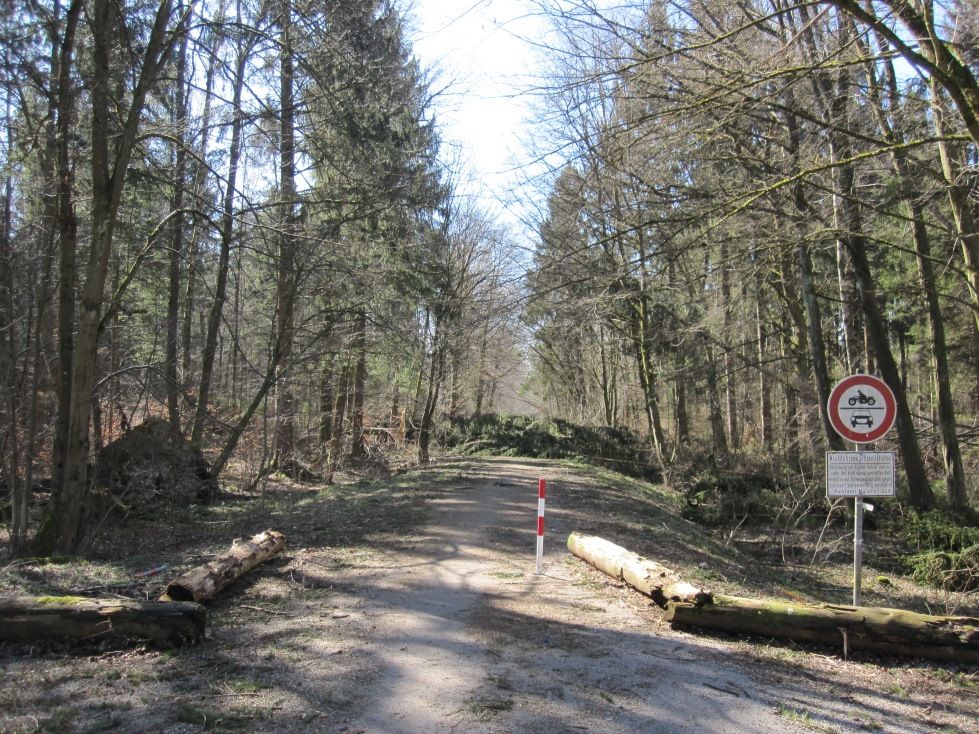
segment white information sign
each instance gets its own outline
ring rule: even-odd
[[[891,496],[896,495],[896,452],[862,452],[826,452],[826,468],[827,496],[832,497]]]

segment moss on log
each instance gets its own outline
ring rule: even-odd
[[[825,604],[815,605],[776,601],[765,601],[714,594],[712,602],[700,604],[682,601],[668,603],[665,619],[676,625],[693,626],[768,638],[783,638],[841,647],[845,655],[851,650],[861,650],[892,655],[965,663],[979,663],[979,618],[958,616],[933,616],[891,608],[846,606]]]
[[[213,561],[193,569],[171,581],[160,598],[161,601],[192,601],[200,603],[214,598],[221,590],[241,576],[285,549],[285,535],[273,530],[267,530],[246,541],[236,541],[228,552]]]
[[[69,596],[23,597],[0,598],[0,641],[28,641],[53,638],[82,640],[123,639],[149,640],[157,643],[176,644],[198,641],[205,636],[206,612],[199,604],[188,602],[150,602],[131,600]]]
[[[571,553],[612,577],[625,583],[651,598],[660,607],[664,609],[670,600],[702,603],[710,599],[710,594],[681,580],[674,571],[653,561],[644,558],[602,538],[573,533],[568,537],[567,546]]]

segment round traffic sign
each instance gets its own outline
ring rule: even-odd
[[[850,375],[840,381],[832,390],[827,403],[827,411],[832,426],[843,438],[856,443],[871,443],[881,438],[892,428],[896,415],[896,403],[893,393],[887,384],[879,378],[864,374]]]

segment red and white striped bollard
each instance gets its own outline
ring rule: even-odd
[[[536,563],[536,574],[539,575],[543,573],[543,553],[545,500],[546,490],[546,479],[540,478],[538,482],[538,507],[537,530]]]

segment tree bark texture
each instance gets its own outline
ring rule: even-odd
[[[297,285],[296,271],[298,230],[295,211],[297,197],[296,193],[294,67],[292,40],[292,13],[291,0],[283,0],[280,45],[280,157],[281,231],[279,235],[279,254],[277,264],[277,337],[280,348],[276,369],[276,443],[273,466],[287,466],[295,453],[295,398],[289,376],[292,358],[295,326],[294,309]]]
[[[842,647],[847,654],[851,650],[862,650],[891,655],[921,657],[934,660],[979,664],[979,617],[933,616],[889,608],[844,606],[827,604],[809,605],[778,601],[762,601],[714,594],[712,602],[701,604],[684,601],[669,601],[664,619],[675,625],[695,626],[769,638],[777,637]]]
[[[188,98],[187,59],[189,39],[187,34],[192,9],[184,15],[182,22],[182,37],[177,55],[174,118],[176,133],[174,169],[174,188],[172,206],[175,213],[172,225],[171,247],[169,254],[169,281],[166,326],[166,342],[165,365],[168,416],[175,434],[180,434],[181,429],[180,414],[180,390],[178,370],[179,317],[181,288],[181,266],[184,255],[184,223],[183,204],[186,182],[187,155],[186,136]]]
[[[213,561],[193,569],[171,581],[159,601],[193,601],[199,603],[212,599],[224,588],[243,575],[285,549],[285,536],[273,530],[267,530],[246,541],[236,542],[229,551]]]
[[[365,456],[363,437],[365,422],[365,394],[367,370],[367,318],[365,309],[360,309],[357,314],[356,329],[353,340],[353,347],[356,357],[353,380],[352,404],[350,414],[351,438],[350,458],[355,461],[361,459]]]
[[[105,639],[137,639],[169,644],[194,643],[204,638],[207,612],[200,604],[185,601],[169,602],[149,602],[110,598],[91,598],[72,596],[49,596],[45,597],[16,597],[0,599],[0,641],[26,641],[51,638],[68,638],[77,640],[98,641]]]

